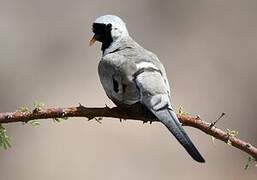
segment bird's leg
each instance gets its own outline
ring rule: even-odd
[[[143,124],[149,122],[151,124],[153,121],[153,119],[157,119],[156,118],[153,113],[149,110],[148,109],[146,106],[140,103],[135,103],[137,104],[131,105],[130,109],[131,107],[131,110],[129,110],[133,113],[134,112],[140,112],[138,113],[143,114],[141,115],[146,118],[143,120]]]

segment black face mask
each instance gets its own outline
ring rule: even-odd
[[[108,48],[113,41],[111,34],[112,26],[112,24],[105,24],[97,23],[93,23],[92,30],[94,34],[95,32],[95,36],[94,36],[96,40],[102,43],[102,45],[101,50],[103,51]]]

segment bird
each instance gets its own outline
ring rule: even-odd
[[[130,36],[125,23],[121,18],[115,15],[103,15],[96,18],[92,25],[93,36],[89,43],[90,47],[97,41],[101,43],[102,56],[98,66],[98,72],[102,86],[108,97],[112,100],[115,105],[123,107],[133,106],[135,104],[140,104],[149,113],[153,114],[175,137],[195,161],[203,163],[205,160],[190,139],[179,121],[171,102],[171,92],[165,69],[163,65],[155,54],[145,49],[135,41]]]

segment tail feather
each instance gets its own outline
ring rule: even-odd
[[[151,110],[152,113],[164,124],[175,137],[190,155],[195,160],[202,163],[205,162],[204,158],[203,158],[190,139],[186,133],[184,129],[179,122],[175,112],[167,108],[166,108],[155,111],[156,110]]]

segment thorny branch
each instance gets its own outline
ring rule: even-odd
[[[0,113],[0,124],[6,123],[23,122],[28,122],[32,120],[41,119],[53,119],[73,117],[85,117],[89,119],[107,117],[118,118],[119,120],[123,119],[132,120],[137,120],[145,122],[154,122],[158,120],[151,116],[145,114],[142,110],[137,107],[129,107],[125,109],[117,107],[111,108],[107,107],[101,108],[89,108],[85,107],[80,104],[78,107],[58,108],[37,108],[37,110],[31,111],[18,111],[14,112]],[[178,117],[181,123],[185,126],[190,126],[198,129],[212,136],[216,139],[218,139],[249,154],[253,159],[257,160],[257,148],[249,143],[242,140],[227,132],[215,127],[215,123],[209,123],[202,120],[199,116],[195,117],[183,114],[178,114]]]

